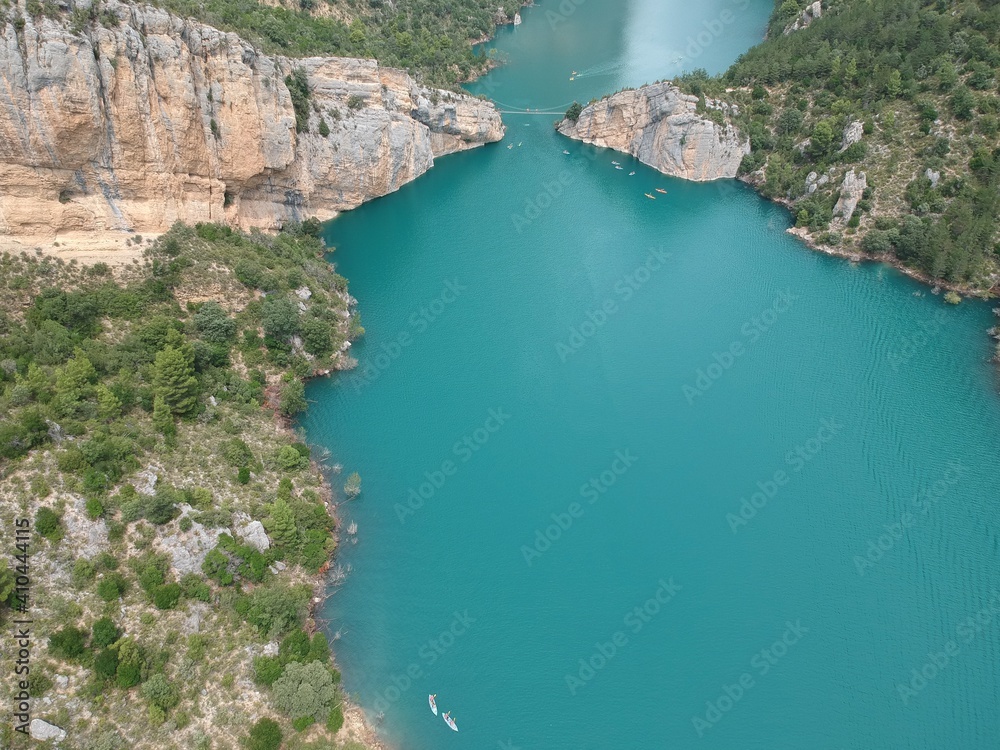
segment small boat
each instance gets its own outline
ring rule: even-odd
[[[667,194],[667,191],[663,189],[659,188],[656,189],[656,192],[663,194]]]
[[[565,155],[569,155],[571,153],[567,150],[563,150],[563,154]]]
[[[436,703],[436,694],[430,694],[428,697],[429,706],[435,716],[438,715],[438,709]]]
[[[508,150],[512,149],[514,147],[514,143],[513,145],[512,143],[507,146]]]
[[[572,75],[575,76],[579,75],[577,71],[573,70],[575,71],[572,71]]]
[[[631,171],[629,174],[629,176],[633,176],[637,173],[635,171]]]
[[[650,199],[652,200],[656,200],[655,196],[652,195],[648,193],[645,193],[645,196]]]
[[[575,80],[575,79],[576,78],[571,76],[569,79],[571,82]]]
[[[619,162],[615,161],[612,161],[611,164],[617,166],[619,166]]]
[[[450,716],[450,712],[446,712],[443,714],[443,718],[446,724],[454,731],[458,731],[457,725],[454,719]]]
[[[615,167],[616,170],[620,170],[623,171],[623,167],[619,165]]]
[[[517,144],[519,148],[520,147],[521,147],[523,143],[524,142],[520,142]]]

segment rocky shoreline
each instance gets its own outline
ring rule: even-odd
[[[740,111],[733,105],[688,95],[668,81],[620,92],[582,108],[575,120],[564,118],[557,126],[558,132],[572,139],[628,154],[666,175],[694,181],[737,178],[757,190],[758,194],[791,210],[791,201],[763,196],[754,175],[738,176],[741,161],[750,151],[749,140],[739,132],[732,120]],[[890,254],[870,254],[856,247],[835,247],[819,242],[816,234],[804,228],[792,227],[787,230],[811,249],[833,256],[851,260],[884,263],[919,282],[963,295],[987,298],[1000,292],[1000,282],[989,289],[937,279],[909,266]],[[845,224],[854,210],[865,184],[864,173],[853,178],[859,189],[841,191],[850,195],[835,208],[840,225]],[[854,173],[851,169],[845,178],[845,186]]]

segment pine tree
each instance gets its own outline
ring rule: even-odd
[[[279,499],[269,506],[269,516],[262,522],[275,543],[284,546],[290,546],[294,544],[297,538],[297,532],[294,513],[290,505],[284,499]]]
[[[103,385],[97,385],[96,394],[98,405],[98,414],[101,419],[108,420],[114,419],[121,415],[122,410],[122,406],[121,402],[110,389]]]
[[[167,345],[156,355],[154,367],[154,383],[155,395],[162,398],[172,413],[181,416],[191,413],[197,404],[198,382],[194,375],[193,355],[189,358],[184,350]]]
[[[154,399],[154,404],[152,417],[154,428],[163,435],[169,437],[176,433],[176,427],[174,423],[173,415],[168,405],[162,396],[156,395]]]
[[[57,408],[64,413],[72,413],[80,401],[89,398],[93,391],[93,384],[97,379],[97,372],[82,350],[77,348],[73,357],[66,362],[64,366],[60,368],[57,374],[55,388]]]

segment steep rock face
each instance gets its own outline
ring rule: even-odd
[[[11,18],[0,20],[0,234],[55,234],[61,231],[106,229],[165,230],[175,221],[227,221],[236,225],[275,228],[287,220],[316,216],[323,219],[399,188],[431,168],[436,157],[503,138],[503,124],[493,105],[474,98],[420,87],[405,72],[381,67],[376,61],[339,58],[290,59],[265,55],[240,38],[148,6],[131,6],[111,0],[103,5],[122,20],[117,26],[92,25],[75,35],[65,22],[23,14],[24,26],[18,30]],[[284,79],[296,66],[305,69],[312,93],[308,133],[297,133],[292,99]],[[331,133],[320,135],[321,117]]]
[[[728,113],[722,104],[708,102],[709,106],[719,108],[726,116],[722,125],[697,110],[698,97],[687,95],[668,82],[646,85],[636,90],[624,91],[585,107],[575,122],[565,119],[558,125],[559,133],[588,143],[625,152],[666,174],[696,181],[735,177],[742,159],[750,150],[748,139],[740,135],[728,119]]]
[[[856,173],[853,168],[845,174],[838,199],[833,212],[834,217],[833,224],[837,226],[841,226],[849,222],[858,204],[864,196],[864,192],[867,187],[867,180],[865,172]]]

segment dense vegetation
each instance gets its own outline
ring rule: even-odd
[[[470,43],[490,35],[499,21],[512,17],[521,4],[515,0],[372,0],[289,0],[288,7],[249,0],[155,0],[158,4],[182,16],[194,17],[208,24],[237,32],[268,50],[294,56],[321,55],[377,58],[384,65],[404,68],[421,77],[426,84],[451,87],[484,71],[488,62],[484,54],[474,52]]]
[[[805,29],[782,33],[808,3],[803,0],[779,0],[771,22],[768,40],[744,54],[723,77],[710,78],[699,71],[680,80],[690,92],[740,103],[739,125],[749,134],[752,150],[741,169],[767,196],[790,202],[800,224],[821,245],[856,247],[876,255],[889,254],[935,278],[976,286],[993,286],[989,275],[996,266],[998,217],[1000,213],[1000,98],[997,91],[1000,68],[1000,3],[995,0],[938,1],[932,0],[827,0],[821,18]],[[867,173],[868,187],[857,209],[844,226],[834,221],[833,213],[843,172],[852,167]],[[830,177],[810,193],[806,178],[811,171]],[[862,139],[850,145],[844,140],[845,130],[855,122]]]
[[[0,254],[0,520],[12,530],[14,517],[33,520],[33,694],[36,718],[47,718],[69,730],[66,747],[115,749],[125,747],[234,748],[240,736],[248,747],[336,747],[331,739],[343,723],[342,696],[325,637],[310,628],[308,602],[334,548],[334,521],[327,508],[329,488],[305,447],[274,415],[293,415],[305,407],[302,378],[318,369],[351,366],[342,351],[344,342],[361,332],[344,279],[331,270],[313,225],[291,227],[277,236],[240,234],[220,225],[179,226],[143,249],[144,261],[116,272],[101,263],[85,269],[33,255]],[[12,589],[10,571],[0,566],[0,620]],[[4,747],[28,747],[8,722],[0,732]],[[211,547],[200,566],[177,567],[206,544]],[[257,518],[267,533],[264,543],[244,531]],[[55,675],[71,675],[69,686],[54,690]],[[264,703],[253,706],[254,682]],[[40,701],[46,694],[55,700],[47,709]],[[276,643],[272,656],[262,645]],[[81,700],[88,710],[70,709]]]

